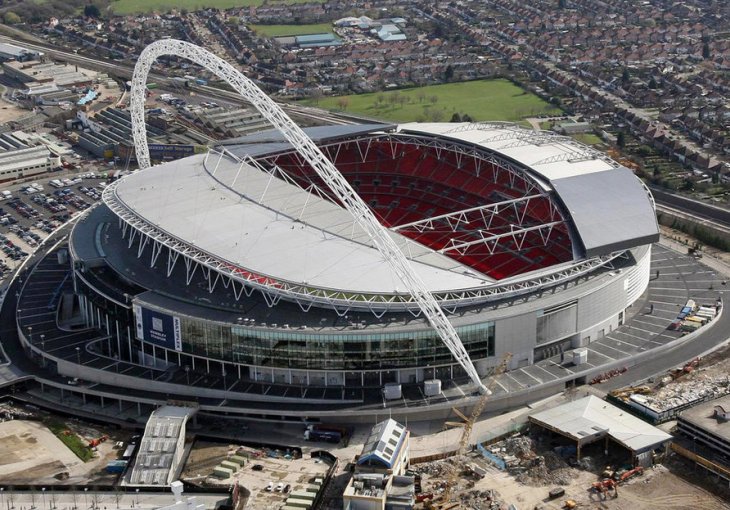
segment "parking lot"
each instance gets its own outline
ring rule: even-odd
[[[106,176],[90,171],[70,176],[56,173],[46,174],[37,180],[20,184],[9,184],[0,188],[0,266],[0,287],[9,273],[53,231],[72,217],[87,209],[100,200],[103,188],[106,184]]]

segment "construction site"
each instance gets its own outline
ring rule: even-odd
[[[414,509],[488,509],[493,510],[583,508],[626,509],[685,508],[729,509],[730,496],[727,481],[695,466],[671,447],[675,422],[664,423],[660,429],[652,426],[646,414],[634,416],[598,397],[604,396],[600,390],[588,387],[586,392],[567,391],[564,395],[511,421],[518,422],[525,418],[517,432],[468,448],[472,417],[462,416],[463,421],[448,422],[447,427],[462,428],[458,451],[442,460],[424,461],[414,458],[407,473],[415,478]],[[629,395],[638,394],[662,404],[661,410],[686,408],[728,393],[729,348],[725,347],[703,360],[695,359],[642,386],[634,386],[611,392],[614,401],[625,401]],[[475,412],[482,412],[488,403],[488,395],[483,398]]]
[[[71,419],[64,420],[51,416],[32,407],[28,408],[4,401],[0,406],[1,421],[0,426],[0,483],[11,485],[38,484],[53,485],[98,484],[113,484],[117,477],[106,470],[106,466],[121,455],[121,447],[130,439],[130,433]]]
[[[313,502],[319,491],[306,489],[322,486],[325,477],[332,467],[332,462],[326,457],[313,456],[311,450],[304,457],[300,448],[280,449],[273,447],[253,447],[242,444],[203,440],[198,440],[193,445],[181,475],[181,480],[190,485],[202,487],[228,487],[238,484],[243,490],[243,508],[281,508],[290,496],[302,493],[310,493],[306,499]]]

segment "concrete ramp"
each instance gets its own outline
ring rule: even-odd
[[[130,478],[129,484],[143,486],[168,486],[174,480],[180,465],[184,452],[187,421],[197,412],[196,408],[172,406],[163,406],[154,411],[148,420],[132,472]]]

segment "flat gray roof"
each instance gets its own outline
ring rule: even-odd
[[[707,431],[716,436],[726,440],[730,442],[730,421],[720,420],[714,416],[714,411],[717,406],[721,407],[726,411],[730,411],[730,394],[726,396],[698,405],[684,411],[680,415],[680,419]]]
[[[646,191],[634,174],[626,168],[616,168],[609,170],[553,180],[551,183],[568,211],[580,236],[587,257],[601,255],[645,244],[650,244],[660,240],[656,216]]]
[[[575,440],[582,445],[594,442],[606,436],[610,437],[630,450],[640,452],[652,449],[671,439],[672,436],[617,407],[592,395],[528,416],[529,420],[540,425],[556,431]]]

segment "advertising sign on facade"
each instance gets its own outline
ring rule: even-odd
[[[134,311],[136,326],[137,338],[143,341],[151,343],[159,346],[178,351],[182,351],[181,326],[179,317],[174,316],[142,307],[138,305],[134,305]]]

